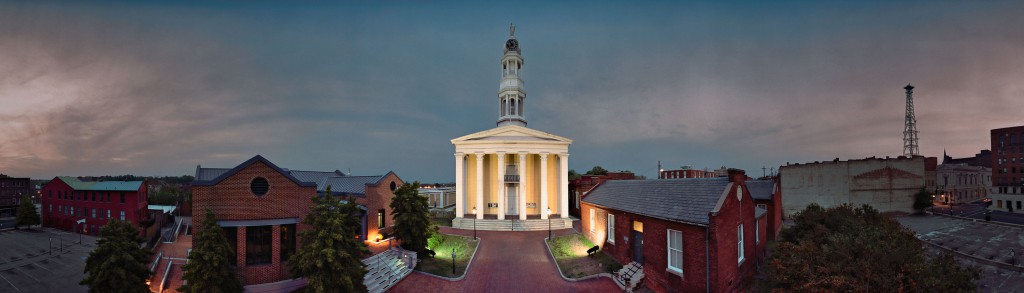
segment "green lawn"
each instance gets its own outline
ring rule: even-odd
[[[444,277],[457,277],[463,275],[479,242],[471,237],[442,234],[438,233],[428,241],[428,248],[436,252],[434,258],[426,258],[420,259],[417,265],[416,270]],[[455,254],[455,274],[452,270],[452,252],[454,248]]]
[[[573,234],[553,238],[546,241],[563,275],[570,278],[578,278],[593,275],[600,273],[613,273],[623,267],[602,251],[597,252],[592,256],[587,256],[587,250],[595,245],[581,234]]]

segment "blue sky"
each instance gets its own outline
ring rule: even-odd
[[[901,155],[904,106],[903,86],[913,82],[922,153],[929,156],[969,156],[989,146],[988,129],[1024,124],[1024,36],[1023,4],[1008,1],[966,2],[795,2],[773,3],[604,2],[442,3],[390,2],[383,4],[321,3],[294,5],[272,2],[103,2],[93,3],[25,1],[0,3],[0,149],[0,172],[16,176],[98,175],[109,174],[166,175],[193,174],[195,166],[231,167],[259,153],[286,169],[351,171],[355,174],[383,174],[391,169],[406,180],[452,182],[455,173],[450,139],[495,126],[500,57],[510,22],[515,22],[525,61],[526,111],[529,127],[574,139],[569,168],[583,171],[597,164],[611,170],[631,170],[653,178],[659,160],[668,168],[689,164],[698,168],[739,167],[759,176],[761,167],[813,161]]]

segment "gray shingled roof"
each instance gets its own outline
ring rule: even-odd
[[[318,192],[321,193],[325,192],[327,186],[331,186],[331,191],[332,195],[352,194],[357,195],[361,195],[365,194],[365,188],[367,184],[375,184],[384,178],[384,175],[377,175],[375,176],[356,176],[334,177],[328,177],[318,184]]]
[[[706,225],[709,223],[708,214],[713,210],[729,183],[728,177],[712,178],[661,179],[655,180],[612,180],[604,182],[589,193],[583,200],[585,202],[622,211],[668,220]]]
[[[749,180],[745,182],[750,194],[753,199],[758,200],[771,200],[774,187],[774,182],[770,180]]]
[[[210,181],[231,170],[231,168],[202,168],[201,166],[197,168],[196,174],[194,180],[199,181]]]
[[[338,170],[332,172],[316,171],[310,171],[288,170],[289,174],[303,182],[309,182],[318,183],[323,182],[325,178],[332,177],[345,176],[345,174]]]

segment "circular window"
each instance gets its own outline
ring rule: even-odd
[[[250,188],[252,193],[257,196],[261,196],[265,195],[268,191],[269,187],[269,183],[266,179],[261,177],[256,177],[258,178],[253,179],[250,184]]]
[[[395,182],[391,182],[390,185],[390,189],[391,191],[395,191],[396,189],[396,184]]]

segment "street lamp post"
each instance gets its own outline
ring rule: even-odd
[[[453,246],[452,251],[452,275],[454,276],[456,272],[455,271],[455,258],[456,256],[455,249]]]
[[[476,207],[472,207],[474,208],[472,209],[474,217],[473,216],[474,232],[474,240],[477,240],[476,223],[477,214],[477,210]]]
[[[549,241],[552,237],[551,226],[551,211],[549,207],[546,211],[547,216],[549,221],[549,235],[548,237]]]

